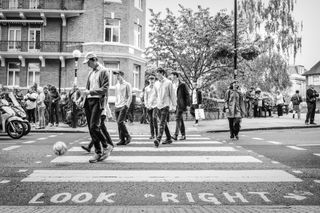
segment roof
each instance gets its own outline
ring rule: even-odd
[[[320,61],[318,61],[310,70],[304,73],[303,72],[303,76],[315,75],[319,74],[320,76]]]

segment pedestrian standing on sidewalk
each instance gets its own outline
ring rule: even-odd
[[[307,125],[309,124],[309,120],[310,120],[310,124],[317,124],[314,121],[316,105],[316,100],[319,96],[318,92],[314,89],[312,85],[309,85],[309,87],[307,91],[306,92],[307,111],[307,113],[305,123]]]
[[[48,88],[46,85],[43,89],[43,90],[45,97],[44,103],[45,105],[45,119],[46,127],[49,123],[50,117],[50,95],[48,89]]]
[[[280,91],[278,89],[276,97],[276,104],[277,108],[278,118],[281,116],[283,116],[283,112],[284,98]]]
[[[295,114],[296,112],[299,120],[301,118],[300,105],[301,101],[302,103],[302,98],[299,94],[299,90],[296,90],[296,93],[292,96],[291,100],[293,107],[293,118],[295,118]]]
[[[26,102],[26,108],[28,119],[29,123],[30,121],[31,126],[35,127],[35,113],[37,102],[36,104],[37,98],[37,93],[32,89],[34,88],[30,87],[27,94],[26,94],[24,98]]]
[[[59,105],[61,114],[61,118],[62,122],[64,122],[65,124],[66,120],[66,108],[68,100],[68,96],[66,92],[66,89],[63,89],[60,96],[60,101]]]
[[[239,140],[239,135],[241,119],[245,114],[245,109],[243,97],[239,90],[239,86],[236,80],[234,82],[230,84],[229,90],[226,92],[225,99],[225,107],[229,123],[230,135],[230,139],[232,139],[236,138],[236,140]]]
[[[79,103],[81,99],[81,93],[79,89],[75,83],[74,82],[72,90],[69,91],[68,98],[69,107],[71,110],[71,124],[72,128],[76,128],[77,126],[77,121],[78,119],[77,114],[79,110],[78,109],[78,104],[76,103]]]
[[[166,75],[166,71],[162,68],[158,68],[156,71],[158,79],[159,79],[159,83],[156,88],[157,104],[158,114],[160,121],[160,125],[158,135],[156,140],[154,140],[155,147],[159,147],[163,134],[164,130],[166,135],[166,140],[161,144],[171,144],[172,142],[171,135],[169,129],[167,125],[169,113],[169,110],[170,106],[176,108],[176,96],[173,90],[173,86],[171,81],[165,77]]]
[[[108,93],[109,81],[108,72],[98,61],[97,55],[92,52],[86,53],[85,60],[82,62],[92,69],[89,73],[85,91],[83,92],[84,100],[84,107],[89,130],[95,149],[95,153],[89,161],[90,163],[94,163],[105,160],[107,157],[107,152],[106,139],[103,134],[100,128],[100,119],[103,108],[104,107],[105,97]],[[101,144],[103,148],[103,152],[101,149]]]
[[[255,91],[253,86],[252,86],[249,88],[251,89],[246,92],[245,102],[246,106],[246,117],[251,118],[253,117],[253,107]]]
[[[38,114],[39,124],[37,128],[38,129],[44,129],[46,125],[45,120],[45,110],[46,106],[44,102],[45,98],[45,93],[44,95],[43,89],[42,87],[38,87],[38,93],[37,102],[37,106]]]
[[[50,126],[52,127],[54,125],[54,121],[56,122],[55,126],[58,127],[59,125],[59,113],[58,115],[59,107],[60,96],[59,94],[56,87],[54,86],[53,85],[50,89]]]
[[[149,139],[155,139],[158,135],[157,113],[157,107],[156,109],[157,103],[156,91],[155,86],[155,80],[156,78],[154,74],[150,74],[148,80],[149,80],[149,84],[145,89],[144,95],[144,99],[145,105],[147,109],[147,113],[149,118],[150,130],[151,135]]]
[[[179,72],[175,71],[174,70],[171,74],[172,81],[174,90],[174,92],[177,98],[176,117],[176,128],[175,133],[172,139],[177,140],[178,140],[178,138],[179,132],[181,132],[181,136],[179,140],[186,140],[186,136],[185,127],[183,119],[183,113],[186,112],[187,108],[189,105],[190,98],[188,88],[186,84],[179,79]]]
[[[202,100],[202,94],[198,87],[197,82],[193,82],[193,88],[191,96],[191,104],[192,104],[190,108],[190,114],[195,118],[195,110],[201,108]],[[198,122],[199,122],[196,118],[194,126],[198,126],[199,125]]]
[[[117,122],[118,128],[119,137],[120,141],[116,144],[119,145],[126,145],[130,143],[131,141],[131,137],[126,127],[125,123],[127,112],[132,100],[132,93],[131,84],[124,80],[124,72],[120,70],[121,71],[113,71],[113,74],[116,75],[118,82],[115,87],[115,94],[116,98],[115,105],[115,114]]]

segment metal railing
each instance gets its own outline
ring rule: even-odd
[[[0,0],[0,9],[47,9],[66,10],[82,10],[83,8],[83,0]]]
[[[0,41],[0,51],[17,52],[73,52],[73,50],[78,49],[78,50],[82,51],[82,43],[84,42],[68,42],[48,41]]]

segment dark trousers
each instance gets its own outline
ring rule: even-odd
[[[77,112],[78,112],[76,103],[74,102],[72,102],[71,105],[71,125],[74,129],[75,128],[77,127],[77,118],[78,120],[77,116]]]
[[[84,107],[88,125],[89,130],[92,141],[95,148],[95,151],[97,154],[101,154],[101,147],[100,143],[102,144],[103,148],[106,148],[106,139],[102,133],[100,127],[99,128],[100,123],[100,119],[102,111],[100,104],[99,98],[89,98],[91,99],[86,99]]]
[[[134,120],[134,108],[132,107],[128,109],[126,115],[127,118],[130,123],[132,123]]]
[[[198,104],[194,104],[191,106],[190,113],[194,118],[195,118],[195,109],[199,109],[199,105]],[[195,119],[195,124],[199,123],[198,122],[198,121],[199,120]]]
[[[184,111],[180,109],[177,109],[176,112],[176,125],[175,136],[178,136],[179,135],[179,131],[180,131],[182,136],[185,136],[185,127],[183,119],[183,113]]]
[[[160,121],[160,125],[159,132],[157,138],[157,139],[160,143],[164,130],[165,131],[166,137],[167,140],[171,140],[171,135],[169,129],[167,125],[169,113],[169,106],[161,109],[158,109],[158,114]]]
[[[31,123],[35,123],[35,108],[33,109],[27,109],[28,122],[29,121]]]
[[[140,121],[141,124],[147,124],[148,122],[148,118],[147,109],[144,105],[142,108],[142,115]]]
[[[66,104],[60,104],[61,119],[63,123],[64,122],[66,121],[66,109],[65,111]]]
[[[149,119],[150,129],[151,135],[152,137],[156,136],[157,138],[158,134],[158,130],[157,117],[157,108],[153,108],[155,109],[148,109],[147,112]]]
[[[130,137],[130,136],[126,127],[125,123],[124,123],[126,119],[127,111],[128,110],[127,106],[125,106],[123,107],[115,110],[115,114],[117,122],[119,135],[119,138],[121,142],[124,142],[126,138]]]
[[[278,104],[277,106],[277,110],[278,116],[282,116],[283,114],[283,105],[282,104]]]
[[[306,122],[309,122],[310,119],[310,123],[313,123],[314,122],[315,112],[316,107],[316,103],[313,103],[307,102],[307,109]]]
[[[238,134],[240,130],[240,123],[241,119],[239,118],[228,118],[229,123],[230,137],[233,138],[238,135]]]
[[[59,121],[58,111],[59,109],[59,104],[57,103],[51,103],[50,110],[50,123],[53,124],[54,124],[54,118],[56,122],[58,125]]]
[[[106,115],[102,115],[101,117],[101,121],[100,126],[102,132],[106,139],[106,143],[112,146],[114,146],[114,145],[110,136],[105,125]],[[88,147],[90,150],[94,144],[93,145],[93,141],[91,141]],[[106,148],[107,146],[103,140],[103,147]]]

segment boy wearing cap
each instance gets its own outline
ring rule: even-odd
[[[175,92],[177,99],[176,118],[176,128],[175,133],[172,139],[177,140],[178,140],[179,131],[181,132],[181,136],[179,140],[186,140],[186,136],[185,127],[183,119],[183,112],[185,112],[190,104],[189,102],[190,98],[188,89],[185,83],[180,80],[179,78],[179,74],[177,71],[173,71],[172,73],[171,71],[171,75],[174,91]]]
[[[166,72],[163,68],[158,68],[156,71],[159,82],[158,86],[156,87],[157,101],[157,105],[158,113],[160,120],[160,125],[159,132],[157,138],[154,142],[155,146],[159,147],[164,130],[166,134],[166,140],[161,144],[170,144],[172,143],[171,136],[169,129],[167,125],[167,121],[169,114],[169,110],[170,106],[174,107],[175,108],[177,103],[176,100],[176,96],[174,92],[172,83],[169,79],[165,78]]]
[[[89,73],[87,82],[86,89],[83,94],[85,99],[84,100],[84,107],[88,124],[89,131],[92,139],[93,144],[95,148],[95,153],[89,161],[90,163],[94,163],[105,160],[107,157],[107,148],[106,139],[102,133],[100,127],[100,119],[101,115],[104,105],[105,97],[107,95],[109,84],[108,72],[98,61],[97,57],[94,53],[90,52],[85,56],[83,63],[88,65],[92,69]],[[101,144],[103,148],[103,152],[101,149]]]
[[[145,89],[144,95],[145,101],[145,105],[147,109],[147,113],[149,118],[150,126],[150,132],[151,134],[150,139],[153,139],[158,136],[158,132],[157,115],[157,110],[156,105],[157,107],[157,101],[155,85],[155,75],[153,74],[151,74],[148,79],[149,80],[149,84]]]
[[[131,84],[128,82],[124,80],[124,72],[122,71],[114,71],[113,74],[116,75],[118,82],[115,87],[115,94],[116,98],[115,105],[115,114],[117,122],[120,141],[116,144],[119,145],[126,145],[130,143],[131,142],[131,138],[124,122],[125,122],[128,109],[131,103],[132,99],[132,93]]]

